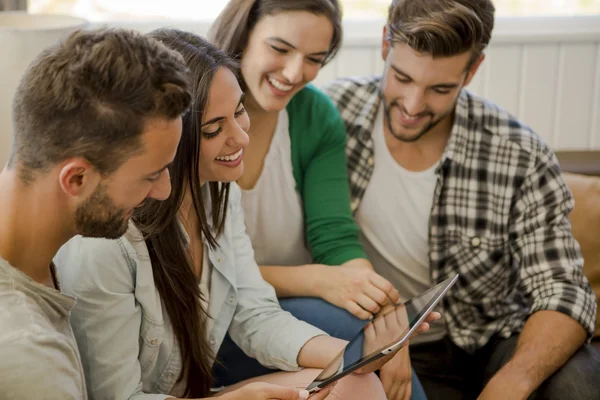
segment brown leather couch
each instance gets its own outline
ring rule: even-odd
[[[575,205],[570,217],[574,236],[580,244],[584,259],[584,273],[589,280],[598,298],[600,298],[600,151],[591,151],[589,152],[573,152],[557,153],[565,181],[573,193]],[[594,345],[600,349],[600,320],[597,320],[597,327]]]

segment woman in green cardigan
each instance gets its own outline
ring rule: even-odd
[[[337,0],[231,0],[213,25],[208,37],[212,42],[240,61],[245,93],[244,103],[250,117],[250,144],[244,151],[244,174],[238,183],[241,188],[246,225],[262,275],[275,289],[283,309],[337,337],[349,340],[360,330],[366,320],[387,305],[398,300],[399,295],[391,283],[376,273],[366,257],[359,239],[359,231],[351,212],[345,153],[346,133],[344,124],[336,108],[326,95],[310,84],[322,67],[334,57],[340,47],[342,37],[341,12]],[[225,368],[215,373],[222,384],[228,384],[266,372],[248,358],[247,368],[235,368],[248,374],[234,376],[226,370],[227,365],[242,363],[243,354],[230,342],[231,346],[223,345],[218,357]],[[420,385],[413,380],[413,399],[419,393]]]

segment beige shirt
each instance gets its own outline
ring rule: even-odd
[[[79,400],[87,398],[84,375],[77,346],[69,321],[70,313],[76,302],[74,298],[38,283],[0,258],[0,397],[5,400],[20,399],[43,399]]]

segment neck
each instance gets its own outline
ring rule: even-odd
[[[251,124],[249,134],[253,137],[260,135],[272,135],[276,124],[279,112],[277,111],[268,111],[262,108],[249,93],[246,97],[245,105]],[[271,127],[272,125],[273,129],[265,129],[265,127]]]
[[[430,131],[414,142],[404,142],[396,138],[391,134],[387,125],[384,120],[384,128],[386,143],[390,152],[401,165],[408,170],[417,171],[425,170],[431,167],[441,159],[451,134],[454,120],[454,113],[452,112],[445,117],[435,126]]]
[[[37,282],[48,285],[51,280],[49,266],[56,253],[62,245],[75,235],[71,217],[53,180],[41,178],[33,183],[26,185],[18,178],[15,171],[4,169],[0,174],[0,257],[4,259]]]
[[[200,225],[199,218],[194,208],[191,193],[188,189],[185,194],[181,205],[178,211],[178,216],[184,228],[190,239],[200,237]]]

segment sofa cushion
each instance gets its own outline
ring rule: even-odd
[[[597,297],[600,298],[600,177],[588,176],[577,174],[564,173],[563,175],[566,182],[573,194],[575,205],[573,210],[570,215],[573,235],[580,244],[584,259],[584,273],[588,278]],[[600,321],[597,320],[597,325],[596,336],[600,338]]]

